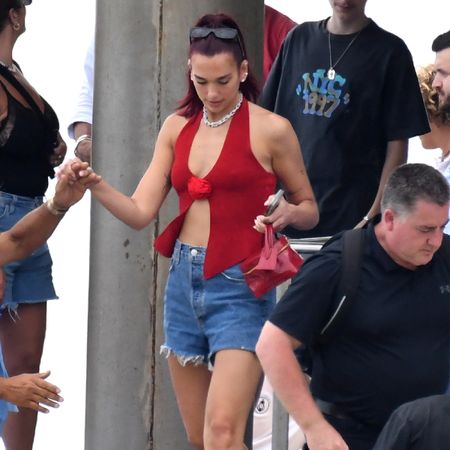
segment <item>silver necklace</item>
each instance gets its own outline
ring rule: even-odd
[[[327,72],[327,78],[330,80],[334,80],[336,74],[335,69],[337,65],[341,60],[355,41],[361,32],[363,30],[360,30],[353,38],[338,58],[333,65],[332,58],[331,35],[329,31],[328,33],[328,37],[329,59],[329,68]]]
[[[205,105],[203,108],[203,120],[205,124],[209,127],[214,128],[218,127],[226,122],[233,117],[240,107],[242,103],[243,99],[243,95],[241,92],[240,95],[239,99],[237,103],[234,107],[233,109],[220,119],[216,121],[211,121],[209,120],[207,111]]]

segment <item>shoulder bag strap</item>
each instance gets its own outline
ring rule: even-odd
[[[341,275],[337,291],[339,300],[338,306],[321,332],[319,339],[322,343],[328,340],[334,333],[348,313],[357,295],[360,278],[362,259],[362,255],[364,250],[365,230],[360,228],[347,231],[343,233],[343,243],[341,269]]]
[[[444,234],[444,236],[443,241],[441,245],[441,250],[448,269],[450,270],[450,236]]]
[[[16,78],[10,71],[9,69],[1,65],[0,66],[0,74],[6,79],[7,79],[10,84],[14,86],[14,87],[22,96],[29,105],[32,110],[44,121],[44,115],[39,107],[36,102],[28,91]]]

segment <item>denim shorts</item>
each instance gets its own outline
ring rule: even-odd
[[[177,241],[173,253],[166,287],[164,305],[164,320],[165,342],[161,349],[161,353],[167,355],[174,353],[181,364],[212,364],[214,356],[218,351],[226,349],[238,349],[254,352],[257,341],[264,323],[275,306],[276,293],[274,289],[258,300],[248,288],[238,264],[209,279],[204,278],[203,271],[206,249],[202,247],[193,247]]]
[[[38,303],[57,298],[53,285],[52,276],[52,260],[46,243],[25,259],[5,265],[4,270],[6,280],[6,284],[3,302],[0,306],[0,313],[7,308],[14,311],[20,303]],[[0,232],[7,231],[25,215],[43,203],[43,197],[26,197],[0,192]]]

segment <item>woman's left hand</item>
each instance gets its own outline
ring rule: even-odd
[[[255,220],[255,224],[254,227],[258,232],[263,233],[265,232],[265,225],[271,223],[275,232],[283,229],[290,223],[291,209],[291,205],[282,197],[278,205],[272,214],[268,216],[262,215],[258,215]],[[270,195],[263,205],[267,206],[269,205],[274,195]]]
[[[95,173],[93,169],[89,165],[87,162],[82,162],[79,158],[74,158],[65,162],[59,169],[56,176],[59,181],[63,176],[67,178],[69,184],[74,184],[83,179],[82,183],[86,188],[90,188],[98,184],[101,180],[101,176]]]
[[[54,167],[59,166],[63,161],[65,157],[67,150],[67,146],[65,142],[62,138],[59,132],[58,131],[57,138],[57,145],[54,147],[52,155],[50,157],[50,164]]]
[[[55,187],[54,202],[63,209],[67,209],[81,199],[87,189],[97,184],[101,181],[101,177],[94,172],[86,163],[77,160],[70,163],[74,172],[79,174],[76,180],[70,179],[70,173],[64,172],[62,171],[58,172],[58,181]]]

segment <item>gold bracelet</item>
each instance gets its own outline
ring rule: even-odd
[[[46,207],[51,214],[57,216],[62,216],[70,209],[68,208],[62,208],[56,205],[54,201],[54,198],[50,198],[52,199],[47,200],[45,204]]]

